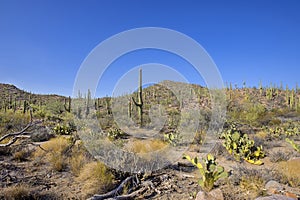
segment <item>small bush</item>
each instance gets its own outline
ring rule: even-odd
[[[3,195],[5,200],[22,200],[31,199],[30,190],[29,186],[28,186],[24,184],[18,184],[20,185],[11,186],[3,189]]]
[[[263,170],[253,169],[240,166],[240,167],[235,168],[231,177],[230,176],[230,181],[232,185],[234,185],[238,186],[235,190],[242,194],[243,194],[245,199],[255,199],[256,197],[264,195],[264,191],[263,189],[265,185],[265,180],[266,180],[270,179],[266,176],[270,176],[269,171]]]
[[[71,133],[75,131],[73,126],[71,126],[68,124],[58,124],[53,128],[55,129],[53,129],[56,134],[59,135],[68,135],[73,134]]]
[[[111,139],[111,141],[120,139],[125,136],[125,134],[121,129],[117,128],[112,128],[108,131],[107,135],[109,139],[110,141]]]
[[[99,194],[104,193],[112,189],[113,185],[113,176],[111,172],[109,172],[106,166],[100,162],[92,162],[83,166],[83,167],[80,172],[79,177],[76,179],[83,184],[82,190],[84,193],[84,195],[89,196],[95,194]]]
[[[264,193],[263,189],[265,185],[265,182],[262,177],[258,176],[259,175],[253,176],[246,175],[241,178],[240,185],[241,190],[245,192],[244,193],[248,194],[248,198],[249,196],[252,200],[253,199],[264,194]]]
[[[4,132],[4,133],[9,131],[10,132],[18,131],[25,127],[29,122],[30,120],[30,116],[28,113],[24,114],[23,113],[19,111],[13,112],[13,110],[9,110],[6,112],[0,112],[0,133]]]

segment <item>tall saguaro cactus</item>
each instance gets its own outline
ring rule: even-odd
[[[139,84],[137,102],[132,96],[133,103],[134,101],[135,107],[136,105],[138,109],[138,113],[140,120],[140,127],[143,127],[143,107],[142,90],[142,70],[140,67],[139,72]]]
[[[67,100],[65,97],[64,106],[64,107],[67,112],[71,112],[71,97],[69,96]]]

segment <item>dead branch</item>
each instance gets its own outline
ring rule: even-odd
[[[153,187],[154,187],[152,182],[150,181],[146,181],[142,183],[141,188],[131,193],[126,195],[117,196],[113,199],[118,200],[127,200],[134,199],[134,198],[139,196],[145,192],[146,190],[150,188],[153,189]]]
[[[122,190],[123,190],[124,185],[126,184],[134,178],[136,176],[132,176],[128,177],[123,181],[121,183],[117,188],[105,194],[101,195],[99,195],[97,194],[87,200],[102,200],[114,197],[115,196]]]
[[[31,142],[32,143],[28,143],[30,144],[37,147],[46,152],[50,152],[49,151],[45,149],[39,144],[38,144]]]
[[[10,133],[6,134],[0,138],[0,142],[1,142],[7,138],[13,137],[12,138],[9,142],[8,142],[4,144],[0,144],[0,147],[7,147],[11,145],[16,142],[19,138],[29,138],[31,137],[27,135],[31,134],[31,132],[26,132],[29,128],[37,124],[43,122],[41,121],[37,121],[33,122],[32,111],[30,108],[30,121],[23,129],[18,132]]]
[[[7,147],[11,145],[16,142],[19,138],[30,138],[30,136],[26,135],[18,135],[14,137],[7,143],[5,144],[0,144],[0,147]]]
[[[121,200],[125,200],[134,199],[144,194],[147,190],[151,190],[152,191],[151,195],[153,192],[153,191],[157,193],[161,193],[160,191],[156,189],[152,181],[148,180],[149,181],[144,181],[140,182],[135,174],[132,176],[128,177],[123,181],[121,183],[117,188],[105,194],[101,195],[95,195],[88,200],[103,200],[108,199]],[[137,180],[138,185],[133,186],[134,188],[130,189],[130,191],[134,191],[127,194],[121,195],[117,195],[122,191],[125,184],[132,180],[134,180],[135,177]]]

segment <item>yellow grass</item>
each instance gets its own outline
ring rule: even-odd
[[[261,139],[265,139],[268,135],[269,134],[265,131],[260,131],[256,133],[256,137]]]
[[[11,186],[3,189],[2,193],[4,197],[5,200],[16,200],[29,199],[30,197],[30,190],[29,186],[28,186],[24,184],[18,184],[20,185]]]
[[[113,176],[111,172],[109,172],[107,168],[103,163],[99,162],[92,162],[83,166],[77,179],[77,180],[83,184],[82,191],[84,195],[89,196],[95,194],[99,194],[104,193],[112,189],[113,185]]]
[[[62,171],[65,167],[67,163],[66,157],[64,154],[67,149],[70,145],[70,144],[67,139],[66,139],[63,137],[56,137],[58,138],[54,138],[49,141],[46,142],[41,145],[41,148],[37,148],[36,152],[34,154],[35,157],[41,159],[41,158],[45,158],[45,161],[49,162],[54,170],[58,171]]]
[[[131,152],[138,153],[146,153],[153,152],[159,150],[161,150],[169,145],[165,142],[158,139],[154,139],[152,140],[134,140],[127,145],[127,149]]]
[[[72,172],[75,176],[79,176],[80,172],[83,167],[88,161],[88,160],[84,154],[82,153],[84,152],[79,151],[76,151],[72,152],[72,155],[69,161],[70,168]]]
[[[290,186],[295,187],[299,187],[300,185],[300,159],[293,159],[288,161],[279,163],[279,166],[280,170],[286,178]]]

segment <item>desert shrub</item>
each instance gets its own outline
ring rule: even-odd
[[[73,133],[76,129],[74,129],[74,126],[69,124],[58,124],[53,128],[55,129],[53,129],[56,134],[59,135],[69,135]]]
[[[246,196],[244,192],[240,190],[238,186],[235,186],[231,184],[228,184],[224,185],[221,189],[222,192],[224,197],[224,200],[249,200],[246,197]]]
[[[31,152],[29,152],[29,151],[25,149],[22,149],[13,153],[13,159],[14,159],[20,162],[26,161],[28,157],[29,157]]]
[[[61,102],[57,101],[51,101],[47,103],[46,110],[47,111],[52,115],[57,115],[61,114],[65,111],[64,106],[65,105]]]
[[[34,118],[38,118],[42,119],[47,117],[46,116],[50,115],[50,114],[49,110],[48,112],[45,105],[40,106],[38,105],[31,104],[30,107],[32,108],[33,112],[33,116]]]
[[[31,199],[30,188],[28,185],[22,184],[18,184],[20,185],[16,185],[8,187],[3,189],[3,195],[5,200],[22,200]]]
[[[255,103],[247,101],[244,102],[234,107],[230,110],[229,115],[232,121],[234,121],[238,122],[252,125],[256,125],[256,126],[260,125],[259,121],[266,115],[266,109],[263,105],[259,103]]]
[[[80,171],[84,165],[87,161],[84,155],[82,154],[77,154],[79,155],[72,156],[70,159],[70,168],[72,172],[75,176],[78,176],[80,173]]]
[[[9,110],[6,112],[0,112],[0,133],[5,132],[12,131],[10,132],[17,131],[18,131],[25,127],[29,122],[30,120],[30,116],[28,113],[24,114],[23,113],[19,111],[13,112],[13,110]]]
[[[45,158],[46,161],[50,163],[53,169],[57,171],[61,171],[66,167],[67,163],[66,157],[65,153],[66,153],[70,146],[70,143],[66,138],[62,137],[58,137],[50,140],[49,141],[42,144],[41,147],[36,150],[35,155],[36,158],[41,159]]]
[[[253,199],[257,197],[265,194],[265,192],[263,189],[265,185],[265,180],[264,182],[263,178],[258,175],[253,176],[247,175],[243,175],[240,182],[240,187],[242,191],[246,194],[247,194],[248,198]]]
[[[109,128],[107,135],[110,141],[111,140],[116,140],[120,139],[125,136],[125,134],[121,129],[117,128],[111,128],[110,130]]]
[[[112,174],[104,164],[100,162],[95,161],[84,165],[80,172],[79,177],[77,178],[83,185],[82,190],[86,196],[89,196],[95,194],[99,194],[104,193],[112,189],[113,185],[113,178],[114,178]]]
[[[229,184],[237,186],[238,187],[234,190],[238,190],[240,194],[240,198],[244,197],[244,199],[255,199],[256,197],[264,195],[265,191],[264,190],[265,182],[271,178],[274,178],[272,177],[267,177],[270,176],[270,172],[266,170],[253,169],[240,166],[234,169],[231,177],[230,178],[230,182]],[[237,191],[232,191],[235,192]]]
[[[77,146],[77,148],[74,148],[72,151],[72,153],[69,160],[69,163],[71,171],[75,176],[79,176],[81,170],[85,164],[89,162],[89,158],[88,158],[86,150],[81,147],[82,146]]]
[[[197,131],[195,134],[193,141],[194,144],[202,144],[203,140],[203,137],[204,139],[206,135],[206,131],[204,130],[199,130],[201,131]]]
[[[173,146],[175,146],[179,143],[182,138],[182,136],[181,136],[179,131],[177,130],[175,130],[175,131],[167,133],[164,134],[164,141],[167,142]]]

